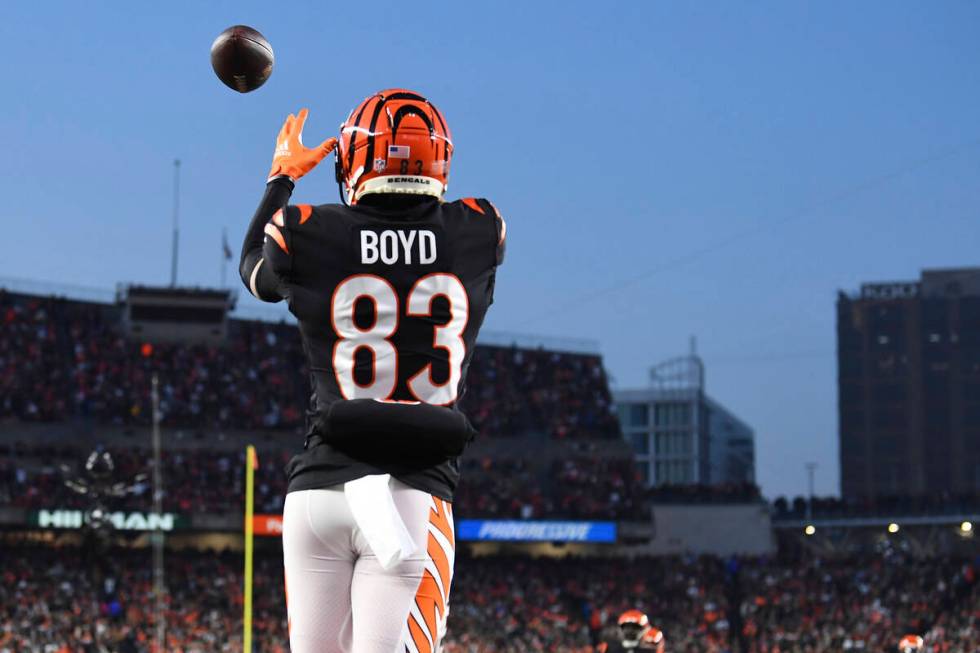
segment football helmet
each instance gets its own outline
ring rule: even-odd
[[[354,204],[365,195],[375,193],[398,193],[428,195],[440,198],[445,194],[453,146],[450,132],[442,113],[422,95],[406,89],[387,89],[370,96],[351,112],[340,128],[339,144],[336,150],[336,178],[341,187],[342,198],[349,204]]]
[[[621,614],[617,622],[619,627],[623,648],[634,648],[638,646],[650,627],[648,616],[639,610],[631,609]]]
[[[662,631],[654,627],[650,627],[643,635],[640,642],[639,648],[645,651],[654,651],[657,653],[664,653],[665,647],[665,639]]]
[[[918,653],[923,650],[924,642],[922,637],[914,634],[908,634],[901,639],[898,645],[899,653]]]

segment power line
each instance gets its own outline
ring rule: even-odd
[[[692,263],[706,254],[720,250],[741,241],[807,217],[817,210],[853,197],[912,172],[957,155],[980,145],[980,137],[929,156],[914,160],[889,172],[869,178],[847,187],[832,195],[774,222],[749,228],[684,254],[598,289],[584,292],[518,324],[519,327],[553,317],[600,297],[621,291],[657,274]]]

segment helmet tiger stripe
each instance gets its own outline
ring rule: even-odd
[[[387,89],[368,97],[354,109],[340,127],[340,136],[336,154],[337,179],[348,203],[354,204],[365,195],[373,193],[403,193],[429,195],[441,198],[446,191],[453,146],[450,132],[442,113],[422,95],[406,89]]]

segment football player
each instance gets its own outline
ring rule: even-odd
[[[659,630],[650,626],[649,618],[641,610],[631,609],[621,614],[617,622],[620,638],[613,642],[605,642],[600,644],[598,648],[599,653],[621,653],[625,651],[655,651],[659,653],[663,653],[665,644],[663,633]]]
[[[301,142],[307,109],[287,118],[279,134],[266,189],[246,235],[240,263],[241,280],[254,296],[269,303],[285,300],[298,321],[309,364],[313,392],[305,447],[287,465],[288,487],[284,510],[283,543],[290,647],[293,652],[436,653],[445,632],[454,557],[453,496],[459,476],[457,457],[474,432],[457,409],[478,332],[493,298],[495,271],[503,260],[507,226],[495,207],[485,199],[444,200],[454,146],[444,115],[421,94],[395,88],[372,95],[355,108],[341,126],[340,135],[309,149]],[[288,205],[295,184],[333,151],[336,173],[342,204]]]
[[[651,626],[643,636],[637,649],[643,651],[654,651],[657,653],[664,653],[665,649],[665,638],[662,631],[655,627]]]
[[[919,653],[923,651],[924,641],[921,636],[913,634],[907,634],[899,641],[898,648],[899,653]]]

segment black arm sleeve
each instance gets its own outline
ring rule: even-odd
[[[293,182],[286,177],[277,177],[268,183],[263,196],[249,225],[242,247],[239,270],[242,282],[253,295],[262,301],[277,302],[282,299],[279,289],[279,281],[269,265],[264,265],[263,251],[264,230],[266,225],[278,209],[285,209],[294,187]]]
[[[327,440],[331,445],[349,451],[368,450],[376,457],[380,451],[394,459],[404,460],[438,458],[443,459],[461,455],[466,446],[477,434],[464,414],[450,408],[424,404],[410,404],[382,402],[371,399],[337,400],[331,407],[328,419]]]

